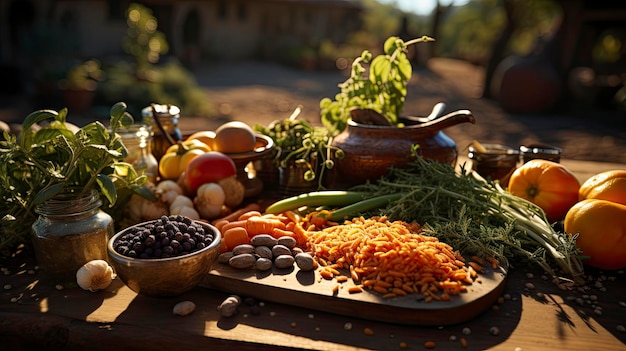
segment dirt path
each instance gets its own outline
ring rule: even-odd
[[[459,109],[469,109],[477,119],[476,125],[464,124],[447,128],[444,132],[457,142],[460,153],[465,154],[467,145],[474,139],[484,143],[500,143],[515,147],[524,144],[540,142],[560,146],[566,158],[580,160],[626,163],[626,129],[620,121],[603,116],[601,112],[590,112],[579,116],[557,115],[512,115],[504,112],[497,103],[479,98],[482,91],[483,70],[464,62],[444,59],[432,59],[427,68],[417,68],[411,81],[404,111],[412,115],[427,115],[434,104],[441,101],[446,103],[448,112]],[[247,62],[237,62],[198,67],[193,71],[200,85],[206,88],[210,100],[220,111],[223,118],[204,122],[207,128],[213,128],[228,119],[241,120],[251,124],[267,124],[276,119],[286,118],[299,105],[303,106],[302,117],[316,123],[319,119],[319,102],[321,98],[334,96],[338,91],[337,84],[345,80],[345,72],[308,72],[269,63]],[[198,127],[197,121],[188,121]]]

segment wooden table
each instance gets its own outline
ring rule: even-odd
[[[244,350],[397,350],[401,349],[424,350],[426,342],[431,341],[441,350],[626,350],[626,275],[623,271],[601,272],[591,269],[587,271],[588,283],[583,287],[559,287],[543,277],[541,271],[528,271],[523,268],[513,268],[510,272],[502,299],[470,322],[447,326],[420,327],[378,322],[263,301],[255,309],[243,303],[238,314],[229,318],[220,317],[216,308],[229,294],[200,287],[175,298],[154,298],[137,295],[117,278],[107,290],[94,293],[81,290],[72,282],[61,284],[35,269],[36,263],[32,254],[22,252],[0,263],[3,290],[0,299],[0,350],[108,350],[216,350],[221,349]],[[591,173],[607,169],[626,169],[624,165],[567,162],[563,163]],[[172,314],[173,305],[184,300],[193,301],[197,307],[191,315],[183,317]],[[373,331],[373,335],[365,335],[366,327]],[[468,343],[463,348],[461,338]]]

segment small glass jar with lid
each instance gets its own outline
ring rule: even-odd
[[[128,154],[124,161],[131,164],[138,173],[147,176],[149,181],[155,184],[158,172],[158,162],[156,158],[152,153],[153,133],[151,126],[141,123],[131,125],[127,128],[120,128],[117,131],[128,151]]]
[[[40,215],[32,225],[33,237],[33,245],[37,261],[42,270],[60,279],[75,279],[76,271],[87,262],[97,259],[107,260],[107,242],[115,233],[113,217],[100,209],[102,201],[98,192],[94,189],[83,191],[77,188],[70,188],[58,194],[36,207],[34,211]]]
[[[168,147],[174,143],[182,140],[182,134],[178,127],[178,124],[180,116],[180,108],[174,105],[157,104],[153,104],[142,109],[142,116],[143,122],[150,126],[154,134],[152,152],[158,161],[165,153]]]

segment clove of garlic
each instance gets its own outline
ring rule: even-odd
[[[76,277],[77,283],[82,289],[94,292],[107,288],[116,276],[111,266],[104,260],[93,260],[86,263],[76,271]]]

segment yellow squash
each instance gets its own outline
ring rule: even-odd
[[[620,269],[626,267],[626,206],[615,202],[597,199],[586,199],[575,204],[568,212],[564,221],[564,231],[570,235],[579,234],[575,245],[582,250],[582,254],[590,257],[582,262],[592,267],[609,270]]]
[[[207,152],[212,151],[210,147],[200,141],[195,139],[191,139],[176,144],[169,147],[166,152],[159,161],[159,173],[162,179],[178,179],[186,169],[188,164],[195,158]]]

